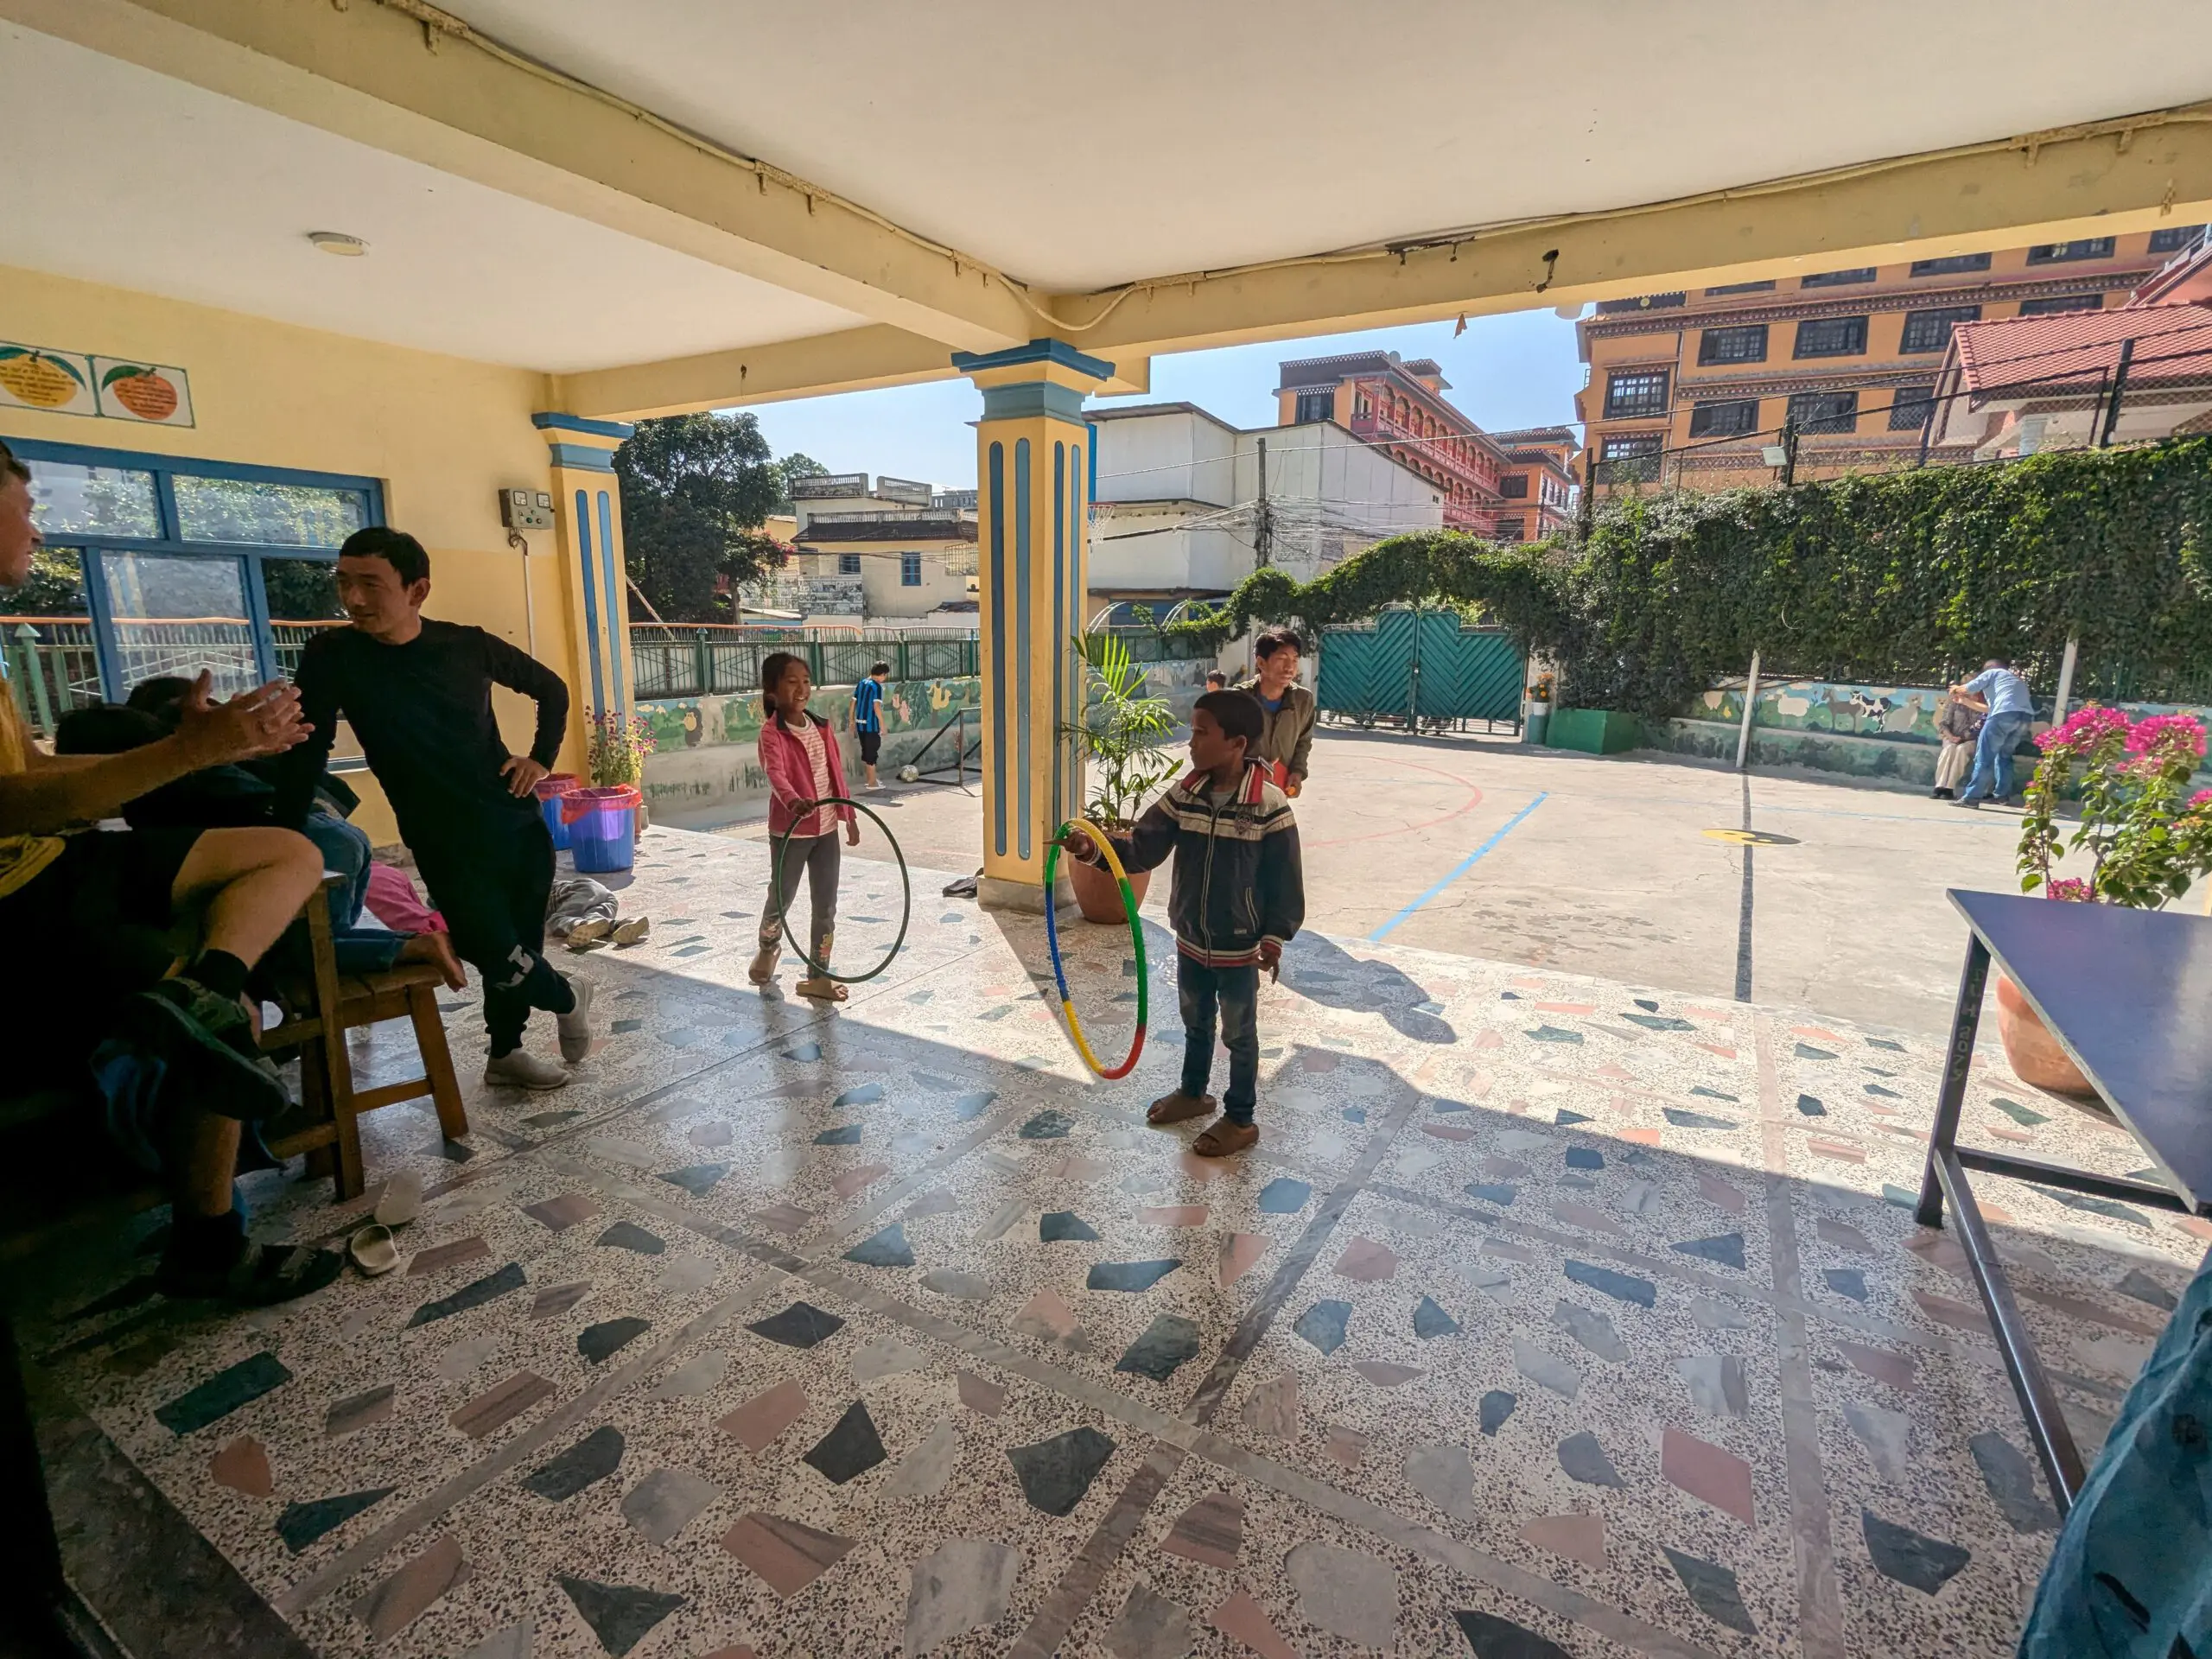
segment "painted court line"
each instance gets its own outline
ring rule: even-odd
[[[1380,942],[1432,899],[1466,873],[1471,868],[1536,809],[1548,797],[1548,791],[1541,791],[1450,872],[1368,936],[1369,942]]]

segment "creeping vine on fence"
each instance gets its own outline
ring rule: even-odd
[[[2101,665],[2126,664],[2135,696],[2203,675],[2212,664],[2212,437],[2120,449],[2060,452],[1997,465],[1936,467],[1777,488],[1625,496],[1604,505],[1581,544],[1499,548],[1457,532],[1425,531],[1389,538],[1303,585],[1274,567],[1257,571],[1208,614],[1169,626],[1220,645],[1260,620],[1295,620],[1313,628],[1359,620],[1393,602],[1433,601],[1479,607],[1522,645],[1559,663],[1567,702],[1665,716],[1760,652],[1770,668],[1798,676],[1906,683],[1946,681],[1993,655],[2012,658],[2040,688],[2051,686],[2068,634],[2077,635],[2085,672],[2077,691],[2096,691]]]

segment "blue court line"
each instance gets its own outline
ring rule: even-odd
[[[1379,942],[1465,874],[1498,843],[1548,798],[1548,791],[1541,791],[1455,868],[1367,937],[1370,942]]]

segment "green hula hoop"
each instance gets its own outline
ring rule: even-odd
[[[789,926],[790,903],[787,894],[779,901],[779,921],[783,938],[816,976],[840,984],[855,984],[870,980],[885,971],[899,953],[911,921],[911,880],[902,851],[888,826],[877,812],[864,804],[842,797],[827,797],[800,803],[785,830],[772,839],[772,898],[780,892],[784,855],[797,825],[823,806],[849,806],[866,815],[882,830],[898,863],[902,884],[902,915],[898,934],[883,961],[864,974],[846,976],[833,972],[824,964],[816,962],[798,942]]]
[[[1137,903],[1130,882],[1108,837],[1087,819],[1072,818],[1064,821],[1054,832],[1046,858],[1043,876],[1048,950],[1064,1017],[1079,1053],[1091,1071],[1104,1080],[1116,1080],[1134,1070],[1144,1046],[1148,1022],[1148,969]],[[1123,1061],[1110,1069],[1101,1065],[1088,1043],[1070,997],[1058,939],[1054,881],[1060,852],[1059,839],[1071,830],[1079,830],[1090,837],[1116,879],[1128,923],[1137,964],[1137,1016],[1131,1046]]]

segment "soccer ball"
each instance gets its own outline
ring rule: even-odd
[[[918,782],[919,779],[918,769],[911,763],[901,767],[897,775],[899,781],[903,783],[911,784]]]

